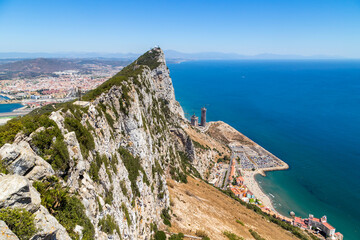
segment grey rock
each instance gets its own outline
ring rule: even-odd
[[[24,141],[19,141],[21,142],[11,144],[7,144],[3,145],[0,149],[0,154],[6,167],[10,173],[25,176],[31,180],[37,180],[54,174],[54,170],[52,168],[50,164],[36,154],[31,148],[28,142]]]
[[[35,213],[35,219],[34,221],[37,228],[41,229],[42,230],[30,239],[33,240],[38,240],[42,239],[51,240],[72,240],[66,231],[66,230],[56,219],[56,218],[52,216],[44,206],[40,206],[39,210]]]
[[[31,212],[35,212],[40,207],[41,201],[40,195],[32,186],[28,179],[24,177],[17,175],[7,175],[0,178],[0,208],[4,208],[8,207],[15,208],[24,208]]]
[[[0,240],[19,240],[19,239],[8,227],[5,222],[4,222],[0,220]]]

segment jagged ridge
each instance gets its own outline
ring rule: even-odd
[[[0,152],[2,164],[8,173],[21,175],[40,186],[44,183],[49,189],[45,192],[38,188],[41,193],[42,203],[47,209],[41,208],[33,212],[37,216],[41,214],[50,215],[45,211],[49,210],[65,228],[72,238],[83,235],[84,239],[98,239],[107,238],[107,233],[116,239],[126,235],[131,239],[144,239],[155,229],[149,226],[162,224],[161,215],[169,225],[168,217],[169,200],[165,177],[167,170],[177,180],[187,181],[184,172],[193,171],[186,155],[179,153],[171,138],[170,128],[176,127],[183,117],[182,109],[175,99],[173,88],[162,50],[155,48],[146,53],[101,86],[85,95],[84,99],[92,102],[76,102],[44,107],[25,117],[12,120],[6,125],[0,128]],[[79,199],[85,207],[80,211],[85,211],[94,227],[93,235],[78,220],[70,225],[66,225],[73,217],[58,218],[67,211],[56,206],[65,204],[67,197]],[[58,184],[69,187],[65,199],[47,204],[48,199],[56,199]],[[57,222],[58,230],[63,233],[57,239],[68,239],[69,236]],[[57,185],[46,185],[54,181],[50,177],[55,175],[60,177]],[[119,230],[112,232],[110,226],[120,226]],[[49,221],[42,224],[55,225]],[[38,236],[46,234],[42,231]]]

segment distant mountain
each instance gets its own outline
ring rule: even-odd
[[[321,55],[317,55],[307,56],[292,54],[276,54],[266,53],[254,55],[245,55],[234,53],[212,52],[208,52],[186,53],[173,50],[165,50],[165,55],[168,62],[177,62],[189,60],[239,60],[243,59],[254,60],[259,60],[263,59],[265,60],[298,59],[345,59],[341,56]],[[6,53],[0,53],[0,65],[6,63],[27,59],[42,58],[51,59],[49,58],[64,59],[89,59],[108,60],[110,59],[118,61],[119,59],[123,60],[132,61],[141,55],[137,53],[101,53],[91,52],[87,53],[81,52],[46,53],[31,53],[11,52]]]
[[[55,72],[63,71],[68,70],[75,70],[83,72],[88,71],[92,71],[94,66],[98,66],[102,67],[107,66],[112,67],[125,66],[130,63],[131,60],[123,59],[68,59],[46,58],[37,58],[35,59],[28,59],[16,61],[8,62],[0,64],[0,80],[5,79],[11,79],[16,77],[27,78],[35,77],[43,75],[51,75]]]
[[[165,54],[168,59],[194,60],[223,60],[258,59],[337,59],[343,57],[338,56],[316,55],[311,56],[293,55],[270,54],[267,53],[255,55],[244,55],[233,53],[211,52],[188,53],[184,53],[173,50],[165,50]]]
[[[7,63],[0,65],[0,71],[11,72],[24,72],[45,73],[51,73],[53,72],[74,69],[79,69],[81,66],[77,63],[73,61],[65,60],[55,59],[37,58],[39,59],[23,60],[10,63]]]
[[[243,59],[247,57],[245,55],[241,55],[234,53],[229,53],[213,52],[209,52],[189,53],[184,53],[173,50],[165,50],[165,54],[168,59],[196,59],[200,60],[213,59]]]
[[[109,53],[83,52],[72,52],[52,53],[48,53],[40,52],[36,53],[16,52],[5,52],[1,53],[0,51],[0,59],[23,59],[44,58],[118,58],[134,60],[141,54],[127,53]]]

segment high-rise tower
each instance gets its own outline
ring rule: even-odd
[[[81,102],[81,87],[78,87],[78,98]]]
[[[204,106],[201,110],[201,126],[205,127],[206,125],[206,112],[207,110]]]

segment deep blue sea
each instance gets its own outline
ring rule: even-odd
[[[266,193],[274,195],[273,201],[277,210],[286,216],[290,211],[294,211],[297,215],[305,217],[310,213],[318,217],[327,214],[328,222],[344,234],[344,239],[360,239],[360,61],[312,60],[263,61],[259,60],[246,60],[242,61],[194,61],[177,64],[168,64],[174,84],[176,97],[183,107],[188,117],[195,112],[199,117],[201,106],[207,107],[209,121],[223,120],[289,164],[290,170],[271,172],[265,177],[258,176],[257,180]]]

